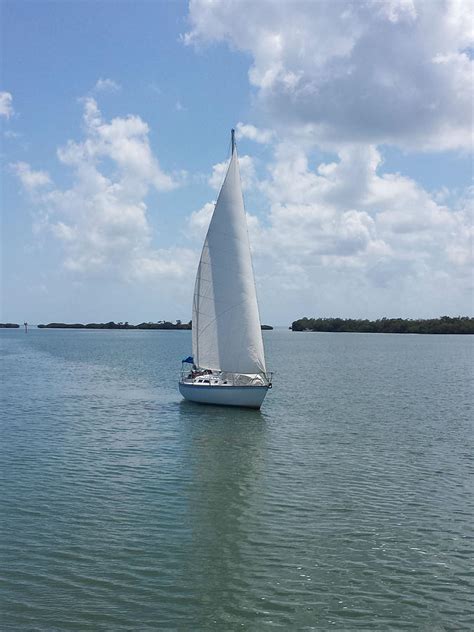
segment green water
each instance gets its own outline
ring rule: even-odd
[[[181,359],[190,353],[190,332],[156,331],[5,331],[0,331],[2,369],[0,561],[0,629],[5,630],[77,631],[225,630],[474,630],[473,516],[471,395],[474,337],[295,333],[284,330],[265,332],[268,366],[275,371],[274,386],[260,412],[202,406],[182,401],[176,388]]]

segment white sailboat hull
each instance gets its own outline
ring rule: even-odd
[[[205,404],[211,404],[227,406],[246,407],[256,409],[260,408],[270,386],[265,385],[259,386],[240,386],[202,385],[180,382],[179,387],[180,392],[185,399],[195,402]]]

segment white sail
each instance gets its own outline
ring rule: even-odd
[[[233,142],[232,155],[224,183],[219,195],[204,244],[196,279],[193,304],[192,333],[194,363],[202,368],[233,373],[256,374],[266,371],[261,330],[241,186],[237,153]]]

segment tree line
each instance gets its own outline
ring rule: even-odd
[[[420,334],[474,334],[474,318],[463,316],[450,317],[443,316],[439,318],[425,319],[382,318],[373,321],[366,319],[318,318],[302,318],[294,321],[291,326],[292,331],[339,332],[381,333]]]
[[[82,324],[78,323],[72,324],[55,322],[47,324],[39,324],[37,328],[62,329],[170,329],[187,330],[191,329],[191,320],[187,323],[182,323],[179,319],[174,323],[167,321],[159,321],[155,323],[151,322],[144,322],[137,325],[132,325],[127,322],[120,322],[116,323],[112,321],[105,323],[94,323]]]
[[[127,322],[122,322],[116,323],[112,321],[105,323],[94,323],[84,324],[78,323],[70,324],[68,323],[54,322],[47,324],[39,324],[38,328],[42,329],[46,328],[51,329],[135,329],[184,330],[188,330],[192,329],[192,321],[184,323],[180,320],[176,320],[175,324],[169,321],[145,322],[135,325],[131,325]],[[261,330],[272,330],[274,327],[267,325],[262,325]],[[8,326],[14,326],[18,327],[18,325],[5,325]]]

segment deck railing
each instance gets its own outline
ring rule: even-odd
[[[264,385],[272,387],[273,372],[267,372],[258,374],[253,377],[243,374],[224,372],[211,372],[203,370],[181,370],[181,382],[190,382],[197,378],[203,378],[206,384],[209,379],[209,385],[217,385],[227,384],[233,386],[255,386]]]

